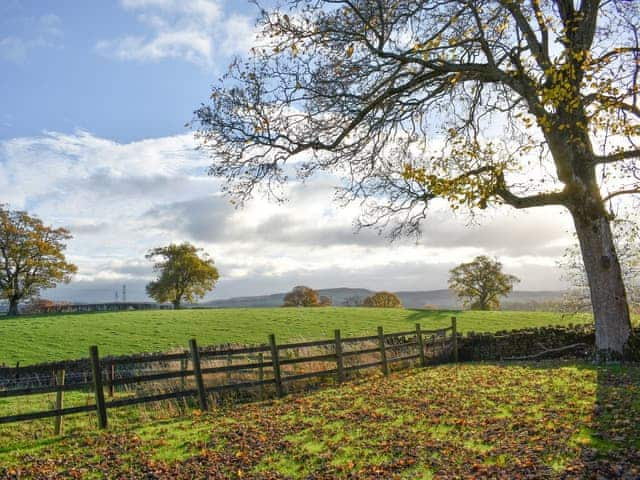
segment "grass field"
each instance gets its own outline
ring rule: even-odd
[[[19,450],[0,449],[0,478],[102,478],[327,479],[536,478],[638,478],[640,471],[640,366],[597,367],[580,363],[543,362],[534,364],[479,364],[449,365],[408,371],[347,384],[309,395],[260,404],[250,404],[204,414],[195,411],[187,416],[143,425],[115,427],[108,433],[89,433],[24,444]]]
[[[113,355],[163,351],[178,347],[186,348],[189,338],[197,338],[200,345],[228,343],[264,343],[269,333],[275,333],[279,342],[331,337],[335,328],[342,329],[342,336],[372,334],[380,324],[389,332],[412,329],[418,321],[424,329],[448,326],[452,315],[457,316],[459,331],[489,332],[557,324],[590,322],[590,316],[584,315],[564,317],[560,314],[543,312],[491,312],[469,311],[462,312],[401,309],[333,308],[310,309],[290,308],[174,310],[35,316],[0,319],[0,364],[15,365],[18,361],[23,365],[43,362],[87,357],[89,345],[99,345],[101,355]]]

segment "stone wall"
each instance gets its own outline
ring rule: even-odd
[[[477,334],[470,332],[465,336],[459,337],[458,344],[460,361],[500,360],[515,357],[536,355],[544,351],[579,343],[588,344],[588,348],[578,348],[572,353],[582,356],[586,356],[590,354],[595,341],[594,329],[592,325],[566,325],[497,332],[492,334],[488,333]]]
[[[587,358],[593,354],[595,343],[594,325],[570,325],[564,326],[550,326],[546,327],[478,334],[471,332],[458,338],[459,357],[460,361],[505,360],[520,357],[537,355],[547,350],[551,350],[576,344],[587,344],[567,351],[557,352],[550,352],[541,358],[569,355]],[[627,348],[627,358],[636,361],[640,361],[640,326],[636,326]]]

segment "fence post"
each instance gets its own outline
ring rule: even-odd
[[[181,374],[182,373],[184,374],[180,376],[181,380],[181,389],[182,391],[186,390],[186,379],[184,373],[188,368],[188,358],[181,358],[180,363]]]
[[[416,323],[416,337],[418,345],[419,351],[421,368],[426,366],[426,362],[424,348],[423,335],[422,337],[421,327],[419,323]]]
[[[279,359],[279,354],[274,333],[270,334],[269,337],[273,367],[275,385],[276,389],[276,393],[278,397],[283,397],[284,393],[281,376],[280,364]]]
[[[195,339],[189,339],[189,345],[193,367],[194,375],[198,392],[198,398],[201,411],[206,411],[208,408],[205,388],[201,370],[200,353]]]
[[[62,431],[62,422],[63,418],[61,414],[60,414],[55,417],[54,424],[54,435],[60,435]],[[62,390],[57,390],[56,395],[55,410],[62,410],[63,406],[63,395],[64,395]],[[56,372],[56,385],[60,386],[64,385],[65,379],[65,371],[66,370],[62,369]]]
[[[385,376],[389,375],[389,371],[386,352],[385,339],[382,325],[378,327],[379,346],[382,365],[382,371]]]
[[[456,317],[451,317],[452,335],[453,358],[454,363],[458,363],[458,350],[457,327],[457,321]]]
[[[229,385],[232,383],[232,374],[231,370],[230,370],[226,372],[226,376],[227,382]],[[227,356],[227,360],[226,362],[228,367],[232,366],[233,359],[231,354],[228,354]]]
[[[258,361],[260,365],[259,367],[258,374],[258,378],[260,382],[263,382],[264,380],[264,368],[262,364],[263,364],[264,360],[264,355],[261,351],[258,355]],[[264,392],[264,384],[260,383],[259,388],[259,390],[260,400],[263,401],[265,397]]]
[[[335,340],[335,347],[337,370],[337,379],[340,384],[344,381],[344,371],[343,356],[341,338],[341,333],[339,329],[334,330]]]
[[[111,399],[114,395],[114,387],[113,383],[115,379],[115,364],[111,363],[108,371],[109,379],[109,396]]]
[[[95,398],[98,416],[98,424],[100,429],[105,429],[107,426],[107,413],[104,395],[101,366],[98,351],[98,347],[94,345],[90,347],[90,357],[92,369],[92,373]]]

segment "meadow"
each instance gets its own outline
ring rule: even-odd
[[[558,313],[509,311],[443,311],[408,309],[350,308],[331,307],[310,309],[296,308],[250,308],[171,310],[34,316],[26,316],[7,319],[0,317],[0,364],[14,366],[18,361],[22,365],[44,362],[87,357],[90,345],[98,345],[102,356],[164,351],[187,347],[189,338],[196,338],[200,345],[208,345],[230,343],[257,344],[266,342],[269,333],[275,333],[279,342],[289,342],[333,337],[334,329],[341,329],[343,336],[375,334],[377,326],[383,326],[386,332],[410,330],[419,322],[425,330],[449,326],[451,316],[457,316],[459,332],[488,332],[573,323],[591,322],[591,315],[563,315]]]
[[[640,466],[640,366],[595,366],[583,362],[558,362],[444,365],[395,373],[387,377],[368,378],[307,395],[224,408],[205,413],[193,410],[186,416],[143,424],[123,423],[105,432],[88,432],[40,441],[25,442],[18,448],[0,449],[0,478],[107,478],[322,479],[543,478],[639,478]]]

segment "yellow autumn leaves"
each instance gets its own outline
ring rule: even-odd
[[[497,166],[480,174],[463,174],[453,178],[442,177],[428,172],[422,167],[415,167],[409,164],[404,164],[402,174],[404,180],[416,182],[421,185],[434,196],[448,201],[451,209],[456,210],[465,205],[470,208],[486,208],[490,200],[495,196],[500,174],[503,170],[504,166]]]

